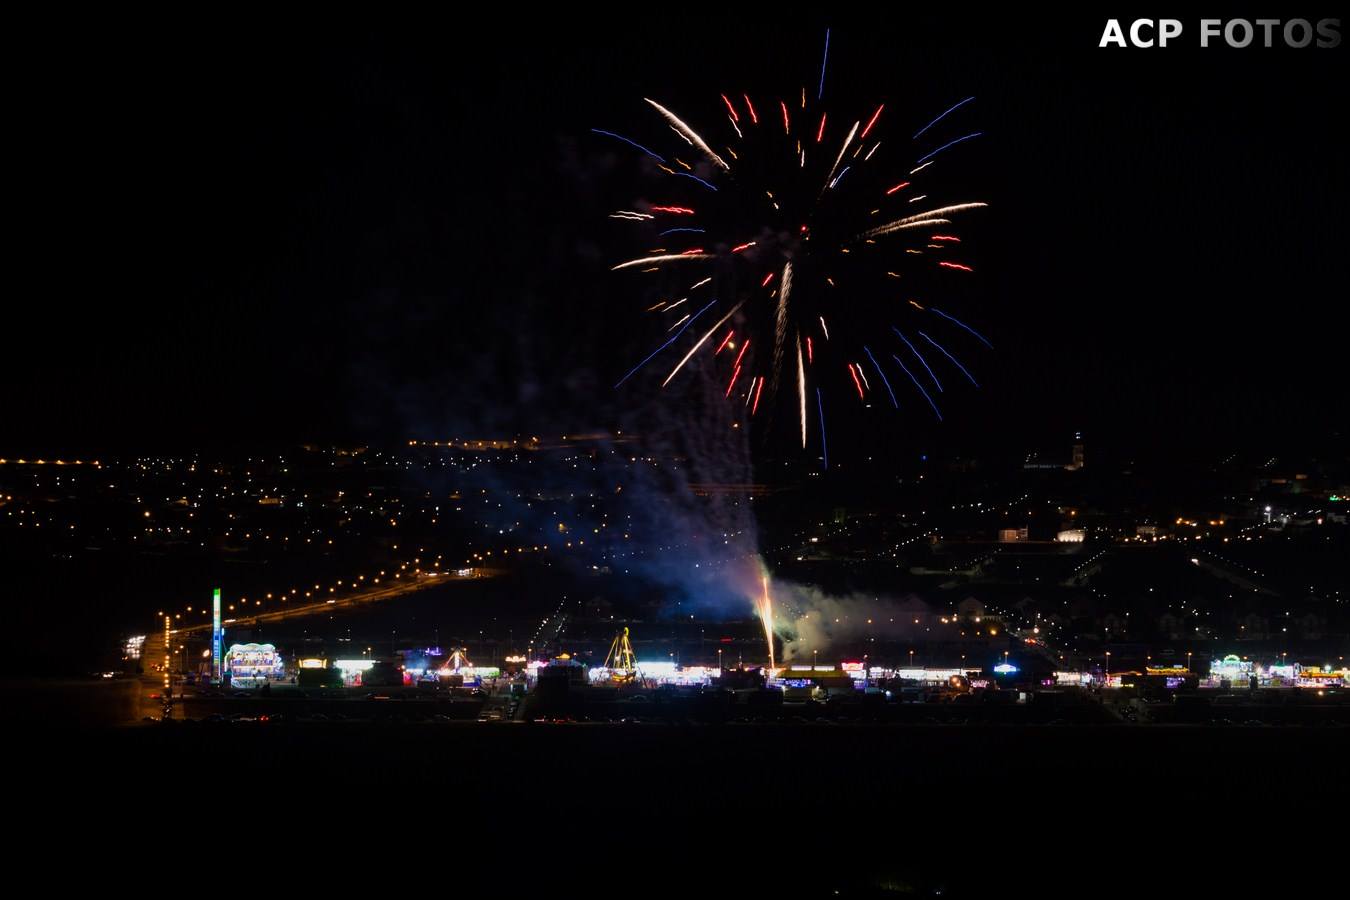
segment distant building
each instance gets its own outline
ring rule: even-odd
[[[1028,540],[1029,531],[1028,527],[1021,527],[1019,528],[1010,528],[1000,529],[998,536],[999,542],[1024,542]]]

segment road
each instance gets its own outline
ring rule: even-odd
[[[390,599],[442,584],[495,577],[502,574],[502,570],[479,567],[472,569],[473,574],[463,576],[450,573],[423,576],[414,581],[392,583],[386,586],[341,598],[285,607],[251,615],[225,619],[222,623],[228,628],[236,628],[246,625],[282,621],[330,612],[337,609],[352,608],[371,603]],[[211,626],[210,622],[174,628],[173,634],[210,633]]]

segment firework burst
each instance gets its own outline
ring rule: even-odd
[[[623,382],[670,348],[674,361],[660,387],[669,386],[703,350],[725,383],[725,395],[747,419],[763,418],[765,430],[778,407],[796,420],[791,430],[805,448],[815,440],[828,468],[826,405],[847,401],[894,411],[914,403],[940,421],[944,386],[979,385],[958,354],[990,343],[974,327],[929,302],[976,270],[957,224],[986,203],[951,195],[950,152],[981,136],[956,127],[974,98],[967,96],[921,126],[886,135],[895,107],[825,99],[828,36],[818,86],[756,98],[746,91],[726,90],[688,121],[655,99],[643,98],[653,116],[638,140],[600,128],[592,133],[630,147],[656,177],[652,200],[635,201],[610,216],[637,233],[640,252],[611,266],[626,277],[649,278],[644,290],[664,297],[647,311],[667,319],[667,330],[676,334],[624,376]],[[687,328],[702,316],[701,327],[686,335]],[[778,402],[784,383],[791,401]]]

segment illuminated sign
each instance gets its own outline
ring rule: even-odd
[[[1000,674],[1009,674],[1019,672],[1019,668],[1008,663],[1002,663],[993,667],[993,671]]]
[[[211,649],[212,665],[211,677],[214,682],[220,681],[222,674],[222,655],[223,633],[221,618],[221,590],[217,587],[213,592],[212,637],[212,645]]]
[[[459,675],[467,679],[495,678],[500,676],[500,669],[496,667],[482,667],[464,666],[454,670],[446,665],[435,671],[437,675],[443,677]]]
[[[326,668],[327,663],[326,659],[318,658],[307,658],[299,660],[299,667],[303,669],[321,669]]]
[[[334,661],[334,667],[345,672],[367,671],[375,665],[375,660],[366,658],[359,659],[339,659]]]
[[[165,615],[164,620],[163,635],[165,644],[163,667],[163,685],[165,689],[165,697],[166,709],[171,711],[172,698],[171,687],[171,641],[170,616]]]
[[[247,643],[231,645],[225,659],[225,667],[230,676],[232,685],[244,687],[279,679],[285,676],[284,664],[281,656],[272,644]]]

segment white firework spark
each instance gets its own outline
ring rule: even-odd
[[[723,171],[730,172],[730,166],[710,148],[704,140],[686,124],[670,111],[649,98],[643,98],[647,102],[662,114],[678,132],[699,149],[713,162],[721,167]]]

